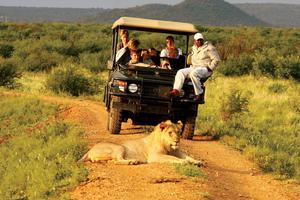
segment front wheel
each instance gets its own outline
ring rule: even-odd
[[[111,106],[110,107],[110,111],[108,112],[107,127],[108,131],[112,134],[119,134],[121,130],[122,121],[122,117],[121,110],[116,108],[112,108],[112,106]],[[111,104],[112,105],[113,100],[112,99]]]
[[[193,138],[195,127],[196,117],[194,116],[192,117],[187,117],[187,120],[186,118],[182,134],[182,138],[185,139],[192,140]]]

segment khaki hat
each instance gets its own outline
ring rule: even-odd
[[[204,39],[204,36],[200,33],[196,33],[194,36],[194,40]]]

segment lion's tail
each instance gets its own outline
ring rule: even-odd
[[[83,155],[83,157],[79,160],[77,162],[78,164],[86,161],[88,157],[88,151],[87,153]]]

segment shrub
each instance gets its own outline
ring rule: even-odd
[[[274,61],[276,57],[276,50],[273,48],[269,49],[263,49],[263,51],[257,51],[254,56],[253,66],[254,74],[264,75],[275,76],[275,66]]]
[[[243,95],[241,91],[236,89],[235,89],[233,90],[232,90],[225,100],[222,101],[221,110],[220,109],[221,117],[222,119],[226,121],[226,120],[231,119],[234,115],[243,113],[248,111],[249,97],[248,95]]]
[[[284,84],[277,83],[273,83],[275,84],[272,84],[268,86],[268,90],[273,93],[282,93],[287,89],[286,86],[282,85]]]
[[[4,86],[11,87],[14,85],[15,79],[20,77],[20,72],[19,74],[18,69],[16,65],[13,61],[9,60],[3,59],[0,58],[0,86]]]
[[[80,54],[80,64],[86,68],[93,72],[99,72],[105,69],[106,67],[106,63],[105,65],[102,61],[101,63],[102,53],[92,53],[94,54],[86,53],[82,53],[84,54]]]
[[[222,63],[218,69],[218,71],[227,76],[233,76],[231,75],[238,76],[248,74],[249,74],[253,67],[252,65],[253,59],[252,57],[247,54],[241,54],[239,57],[231,56],[225,61],[227,62]]]
[[[8,44],[0,44],[0,56],[2,56],[4,58],[8,58],[12,56],[14,49],[14,47],[12,45]]]
[[[300,57],[298,56],[288,56],[284,57],[278,57],[275,61],[276,68],[275,73],[277,77],[282,78],[292,78],[298,81],[300,81]]]
[[[63,46],[58,49],[57,48],[57,52],[65,56],[69,56],[78,57],[81,52],[81,51],[78,47],[73,44],[68,44],[64,46]]]
[[[91,95],[95,94],[100,91],[101,80],[86,69],[80,66],[76,66],[73,64],[67,63],[61,64],[58,68],[53,70],[49,76],[46,82],[46,86],[50,89],[56,93],[65,92],[71,95],[76,96],[83,95],[81,94]]]
[[[63,56],[60,55],[56,53],[49,53],[45,51],[43,51],[41,52],[33,53],[28,56],[25,60],[23,65],[25,70],[34,72],[45,71],[49,71],[54,67],[58,65],[63,60]]]

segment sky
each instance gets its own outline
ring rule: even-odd
[[[156,3],[167,4],[173,5],[183,1],[184,0],[122,0],[124,1],[118,0],[0,0],[0,6],[12,6],[35,7],[58,7],[81,8],[123,8],[152,3]],[[224,0],[231,3],[281,3],[300,4],[300,0]]]

